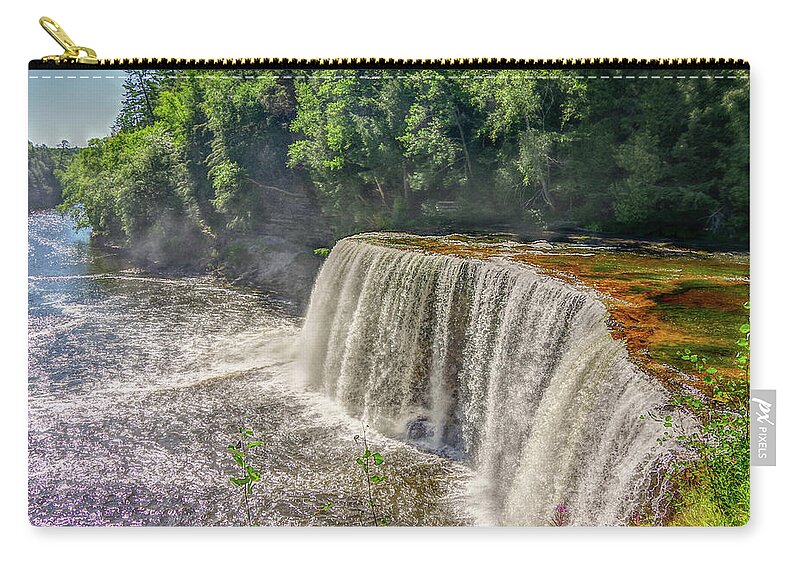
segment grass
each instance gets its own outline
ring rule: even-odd
[[[726,512],[715,499],[715,495],[711,483],[707,474],[695,474],[697,481],[690,483],[682,483],[678,500],[675,505],[676,513],[670,522],[669,526],[703,527],[722,526],[744,526],[749,522],[750,514],[750,498],[749,485],[744,485],[735,490],[736,498],[732,508]]]

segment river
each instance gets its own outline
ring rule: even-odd
[[[355,462],[362,425],[331,400],[306,388],[298,372],[298,337],[302,323],[286,303],[263,292],[233,286],[212,277],[153,275],[137,270],[91,244],[87,231],[75,231],[69,218],[44,210],[29,215],[29,518],[33,525],[243,525],[246,521],[241,492],[228,481],[239,473],[226,447],[236,440],[238,426],[251,427],[266,445],[253,451],[253,462],[263,473],[249,502],[255,523],[262,525],[371,525],[363,476]],[[387,458],[380,471],[387,479],[377,485],[376,506],[389,525],[456,525],[480,523],[478,500],[468,491],[475,474],[467,466],[367,430],[370,446]]]

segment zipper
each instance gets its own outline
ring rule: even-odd
[[[47,56],[29,62],[29,69],[51,69],[55,68],[88,69],[98,68],[131,70],[132,69],[282,69],[291,68],[314,69],[546,69],[701,69],[749,70],[750,66],[746,60],[729,58],[665,58],[657,59],[613,58],[542,59],[488,58],[444,58],[422,59],[366,58],[320,58],[306,59],[284,58],[228,58],[206,59],[166,58],[120,58],[108,59],[98,58],[94,49],[76,45],[55,21],[47,17],[43,17],[38,21],[48,33],[64,50],[64,54]]]

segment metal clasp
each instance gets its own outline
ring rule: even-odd
[[[46,56],[42,58],[45,61],[55,61],[59,62],[68,61],[76,63],[93,64],[98,64],[97,54],[93,49],[76,45],[59,24],[49,17],[41,17],[39,23],[47,32],[64,50],[63,55],[56,55]]]

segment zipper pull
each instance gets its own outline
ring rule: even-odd
[[[42,60],[60,63],[64,62],[88,64],[99,64],[96,52],[89,48],[76,45],[66,33],[61,26],[49,17],[41,17],[38,22],[56,42],[66,51],[61,55],[44,56]],[[82,57],[81,52],[85,53]]]

